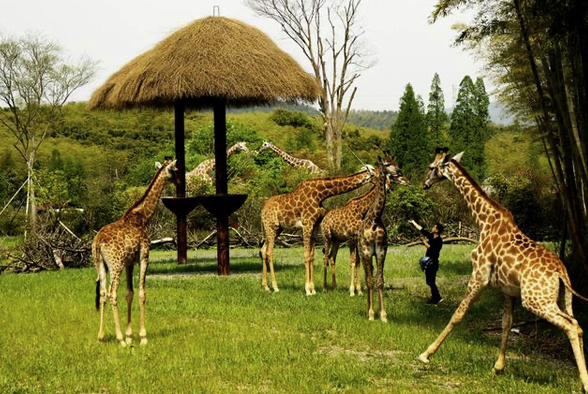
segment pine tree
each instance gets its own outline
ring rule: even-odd
[[[431,145],[438,146],[444,145],[443,130],[444,124],[448,121],[448,117],[445,111],[444,96],[443,92],[441,88],[441,83],[439,75],[435,73],[433,78],[429,95],[429,101],[426,118],[429,132],[429,138]]]
[[[416,97],[411,84],[408,84],[400,101],[400,110],[396,122],[392,125],[389,144],[390,150],[396,159],[400,167],[406,173],[422,173],[428,163],[430,147],[427,136],[427,131],[424,110],[424,105],[420,97]]]
[[[489,114],[488,109],[489,101],[482,78],[478,78],[475,85],[469,76],[465,76],[461,82],[456,105],[451,115],[451,123],[449,132],[451,140],[451,145],[452,149],[455,153],[462,151],[466,152],[461,162],[472,174],[479,182],[484,180],[486,173],[486,169],[484,149],[485,144],[489,137],[488,126]]]

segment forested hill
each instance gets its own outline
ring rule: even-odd
[[[399,115],[396,111],[351,110],[347,122],[356,126],[379,130],[389,130],[391,126]],[[272,112],[277,108],[281,108],[293,111],[297,111],[305,113],[310,116],[320,116],[320,113],[317,108],[308,105],[281,103],[279,105],[273,106],[263,106],[243,108],[233,109],[229,109],[229,113],[263,112]]]
[[[389,130],[391,125],[394,123],[398,116],[398,113],[394,111],[382,111],[360,110],[353,110],[349,112],[348,122],[357,126],[380,130]]]

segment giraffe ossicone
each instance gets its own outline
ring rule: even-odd
[[[571,344],[584,392],[588,392],[588,376],[583,345],[583,332],[573,315],[572,306],[572,296],[574,295],[588,302],[587,298],[577,293],[572,287],[566,268],[556,254],[527,237],[517,226],[511,213],[488,196],[459,163],[463,152],[451,158],[447,148],[437,148],[434,160],[426,173],[424,187],[428,188],[439,181],[448,180],[454,184],[466,202],[480,230],[480,237],[478,245],[471,254],[472,272],[465,297],[443,331],[418,359],[426,363],[457,324],[461,322],[466,312],[484,288],[491,286],[500,290],[505,295],[502,340],[498,358],[494,365],[494,371],[498,372],[503,371],[509,332],[512,326],[515,297],[520,297],[524,307],[538,316],[545,319],[565,332]],[[560,281],[563,285],[563,302],[559,304]]]

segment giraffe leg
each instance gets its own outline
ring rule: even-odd
[[[547,305],[542,305],[542,301],[528,297],[523,297],[523,306],[540,317],[544,318],[554,325],[562,329],[568,337],[573,351],[580,377],[582,386],[582,390],[584,393],[588,392],[588,373],[583,350],[579,345],[583,343],[582,336],[583,332],[576,319],[561,311],[558,307],[555,300]]]
[[[140,327],[139,335],[140,337],[140,345],[147,345],[147,334],[145,325],[146,299],[146,272],[148,267],[149,261],[150,243],[147,239],[141,247],[140,258],[139,292]]]
[[[275,277],[274,265],[273,254],[275,244],[275,240],[281,232],[281,227],[276,232],[275,230],[273,237],[271,237],[271,242],[268,242],[267,251],[267,260],[269,261],[270,277],[272,285],[274,292],[279,292],[277,281]],[[268,236],[268,240],[270,239]]]
[[[353,254],[349,258],[353,257],[353,263],[355,267],[355,288],[357,295],[362,295],[362,287],[360,277],[360,273],[361,259],[359,258],[359,254],[358,247],[356,242],[350,244],[350,248],[354,250],[350,252]]]
[[[260,254],[262,261],[262,286],[265,290],[269,292],[270,290],[267,284],[267,267],[268,263],[267,258],[267,253],[268,239],[267,236],[260,250]]]
[[[127,310],[127,327],[125,335],[126,335],[126,343],[129,344],[132,342],[132,330],[131,319],[132,303],[134,295],[133,286],[133,276],[134,262],[126,266],[126,280],[127,286],[126,290]]]
[[[485,284],[470,280],[468,286],[468,290],[465,297],[460,304],[457,310],[455,311],[448,324],[435,341],[428,347],[426,351],[419,355],[418,359],[425,363],[429,363],[429,357],[433,355],[438,349],[441,344],[445,339],[449,335],[456,325],[460,323],[468,310],[485,286]],[[471,277],[475,277],[475,273],[473,273]]]
[[[505,294],[504,306],[502,324],[502,340],[499,355],[493,369],[495,373],[499,373],[504,369],[504,365],[509,333],[512,326],[513,317],[514,301],[514,297],[509,296]]]
[[[114,322],[115,324],[116,338],[123,347],[126,346],[126,342],[125,342],[122,334],[119,315],[118,311],[117,300],[117,296],[119,283],[122,270],[122,267],[112,267],[111,275],[110,294],[110,300],[113,313]]]
[[[383,288],[384,290],[384,281],[383,272],[385,260],[386,252],[387,247],[383,247],[376,255],[377,267],[377,284],[379,303],[380,318],[382,322],[387,323],[387,314],[385,310]]]
[[[106,284],[107,278],[106,269],[104,263],[100,263],[98,270],[99,271],[100,285],[100,326],[98,336],[98,341],[103,341],[105,337],[105,312],[107,300],[107,291]]]
[[[566,314],[573,318],[574,316],[572,307],[573,295],[565,286],[561,286],[563,287],[564,295],[564,306]],[[578,326],[580,346],[580,348],[583,353],[584,348],[583,341],[583,331],[580,326]]]
[[[314,289],[313,277],[314,255],[312,233],[312,228],[308,229],[306,226],[303,231],[304,247],[305,251],[304,254],[305,276],[305,287],[306,295],[313,295],[316,293]]]
[[[374,285],[374,281],[372,276],[373,270],[372,260],[370,255],[369,259],[364,255],[362,258],[362,262],[364,266],[366,282],[368,294],[368,320],[374,320],[374,316],[375,314],[373,305]]]
[[[350,254],[349,260],[350,264],[350,283],[349,292],[351,297],[355,296],[356,284],[356,272],[359,274],[356,269],[358,266],[356,262],[356,255],[357,251],[356,249],[357,245],[351,241],[348,241],[349,244]],[[359,280],[359,275],[357,275],[357,280]],[[358,290],[361,291],[361,286]]]
[[[336,273],[336,260],[339,247],[339,242],[335,241],[333,245],[330,255],[331,273],[332,274],[331,289],[335,290],[337,288]]]
[[[324,266],[323,275],[323,291],[327,291],[327,275],[328,267],[330,260],[331,240],[330,240],[328,235],[324,234],[323,235],[324,244],[323,249],[323,268]]]

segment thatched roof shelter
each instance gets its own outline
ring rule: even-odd
[[[212,107],[212,98],[225,98],[228,106],[242,106],[263,104],[277,100],[297,100],[314,101],[318,94],[317,84],[312,76],[303,70],[291,56],[284,52],[263,32],[237,20],[221,17],[206,17],[178,30],[146,52],[132,60],[112,76],[98,89],[94,92],[88,104],[89,108],[123,108],[135,106],[169,106],[179,99],[184,100],[186,106],[195,108]]]
[[[295,100],[314,101],[319,93],[318,85],[313,77],[302,69],[293,58],[278,48],[272,40],[259,30],[239,21],[221,17],[209,17],[197,20],[191,24],[178,30],[146,52],[132,60],[115,73],[99,88],[94,92],[88,103],[89,109],[122,109],[132,107],[173,107],[175,115],[175,150],[180,179],[175,199],[165,199],[165,204],[177,215],[178,225],[177,238],[179,263],[187,262],[186,218],[188,212],[199,202],[217,216],[217,247],[219,274],[229,274],[229,263],[228,216],[244,202],[246,195],[229,195],[227,184],[226,155],[226,106],[240,106],[267,104],[276,101],[291,101]],[[192,199],[185,197],[184,108],[198,109],[212,107],[214,112],[216,176],[216,195]]]

